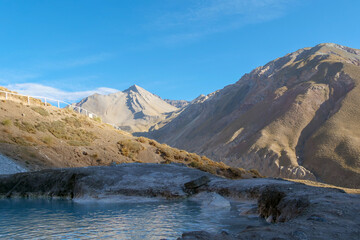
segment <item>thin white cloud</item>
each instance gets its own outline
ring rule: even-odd
[[[34,83],[24,83],[20,84],[10,84],[5,87],[11,90],[18,92],[25,95],[35,96],[39,96],[65,101],[71,103],[76,102],[86,97],[96,93],[101,94],[108,94],[118,92],[119,90],[111,88],[103,87],[97,88],[92,90],[82,91],[65,91],[52,87],[40,84]]]
[[[40,76],[39,74],[21,71],[18,71],[6,69],[0,69],[0,83],[3,84],[7,84],[12,82],[16,82],[34,79],[39,77]]]
[[[67,69],[90,65],[105,61],[111,58],[114,54],[106,53],[97,54],[86,56],[81,58],[71,59],[61,61],[57,60],[50,61],[34,64],[34,63],[27,67],[23,69],[0,69],[0,84],[3,85],[10,84],[16,82],[20,82],[35,81],[41,77],[43,77],[54,71]],[[80,80],[75,78],[74,78],[74,80]],[[88,76],[85,78],[89,78]]]
[[[37,68],[45,70],[55,70],[72,68],[90,65],[105,61],[111,58],[113,55],[109,53],[100,53],[98,54],[92,55],[80,58],[74,59],[70,59],[62,61],[56,61],[44,63],[38,65],[34,68]]]
[[[259,20],[261,21],[279,17],[286,13],[287,7],[292,4],[295,0],[208,0],[204,1],[195,1],[185,12],[169,13],[162,17],[167,19],[162,24],[175,25],[187,25],[188,23],[199,24],[207,24],[227,20],[230,22],[241,20],[245,17],[254,21]]]
[[[201,1],[191,1],[187,10],[175,12],[169,12],[160,17],[155,24],[157,29],[164,32],[163,40],[168,43],[174,42],[175,43],[197,39],[207,35],[233,30],[249,24],[259,23],[268,21],[282,17],[288,12],[289,7],[299,0],[203,0]]]

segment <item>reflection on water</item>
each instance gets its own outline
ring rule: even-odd
[[[27,200],[13,199],[11,200],[0,200],[0,239],[29,239],[33,238],[40,239],[100,239],[154,239],[158,240],[162,238],[175,239],[184,232],[202,230],[213,232],[224,230],[230,232],[239,231],[250,225],[254,226],[261,224],[258,219],[241,216],[237,210],[238,206],[233,206],[231,210],[217,210],[202,208],[200,204],[190,201],[133,202],[129,203],[107,203],[93,202],[79,203],[62,200]]]

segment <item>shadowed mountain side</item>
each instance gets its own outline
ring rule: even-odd
[[[201,96],[192,102],[173,120],[160,129],[149,133],[150,137],[173,146],[206,155],[211,158],[231,165],[257,169],[263,174],[267,176],[317,180],[336,185],[356,188],[360,186],[360,114],[360,50],[329,43],[318,45],[312,48],[305,48],[277,59],[244,75],[239,81],[207,96]]]
[[[169,104],[157,96],[136,85],[134,85],[124,91],[106,95],[94,94],[82,100],[78,103],[76,105],[87,109],[99,115],[103,120],[105,122],[113,124],[119,127],[120,129],[131,132],[138,132],[147,131],[152,126],[163,120],[167,119],[170,113],[178,110],[178,108]]]

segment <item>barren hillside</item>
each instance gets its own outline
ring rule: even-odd
[[[312,48],[305,48],[277,59],[244,75],[239,81],[207,96],[203,96],[194,101],[177,117],[159,130],[150,133],[151,137],[170,145],[203,154],[218,161],[222,161],[232,166],[257,169],[263,174],[268,176],[315,180],[341,186],[360,188],[360,50],[329,43],[318,45]]]
[[[36,170],[48,168],[94,166],[133,162],[152,163],[182,163],[188,166],[230,178],[250,178],[259,176],[255,170],[250,172],[237,168],[231,168],[221,163],[214,162],[203,156],[176,149],[149,139],[142,137],[137,138],[128,133],[114,129],[111,125],[102,123],[97,119],[91,119],[69,109],[60,109],[49,105],[45,107],[41,100],[31,99],[31,105],[27,105],[27,100],[22,97],[17,97],[4,101],[2,93],[0,95],[0,116],[0,153],[9,157],[28,170]]]
[[[105,122],[113,124],[125,131],[132,132],[140,132],[147,131],[152,126],[168,118],[171,113],[178,110],[178,108],[168,103],[157,96],[136,85],[134,85],[126,90],[107,95],[94,94],[82,100],[75,105],[82,107],[91,111],[102,117]]]

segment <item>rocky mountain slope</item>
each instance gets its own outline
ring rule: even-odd
[[[164,101],[177,108],[182,108],[186,107],[189,103],[189,101],[183,100],[178,100],[164,99]]]
[[[51,168],[78,167],[105,165],[110,165],[135,162],[146,163],[181,163],[187,166],[231,178],[245,178],[260,177],[256,170],[248,171],[238,168],[233,168],[221,163],[215,162],[203,156],[176,149],[149,139],[142,137],[137,138],[126,132],[117,130],[110,125],[99,122],[98,119],[91,119],[69,109],[60,109],[52,106],[46,105],[37,99],[31,99],[31,105],[27,105],[27,98],[17,97],[5,101],[2,93],[0,95],[0,173],[10,172],[9,168],[18,168],[30,171]]]
[[[163,100],[159,97],[136,85],[134,85],[124,91],[120,91],[112,94],[106,95],[94,94],[82,100],[75,105],[82,107],[99,115],[103,120],[105,122],[116,125],[121,129],[130,132],[140,132],[147,131],[152,126],[161,121],[167,119],[170,113],[178,110],[177,105],[181,106],[183,104],[176,102],[172,102],[172,105]]]
[[[317,180],[335,185],[360,188],[360,50],[329,43],[302,49],[275,60],[246,74],[237,82],[207,96],[201,96],[192,102],[174,119],[160,129],[151,132],[150,137],[173,146],[203,154],[218,161],[222,161],[232,166],[240,166],[246,168],[255,168],[267,176]]]

